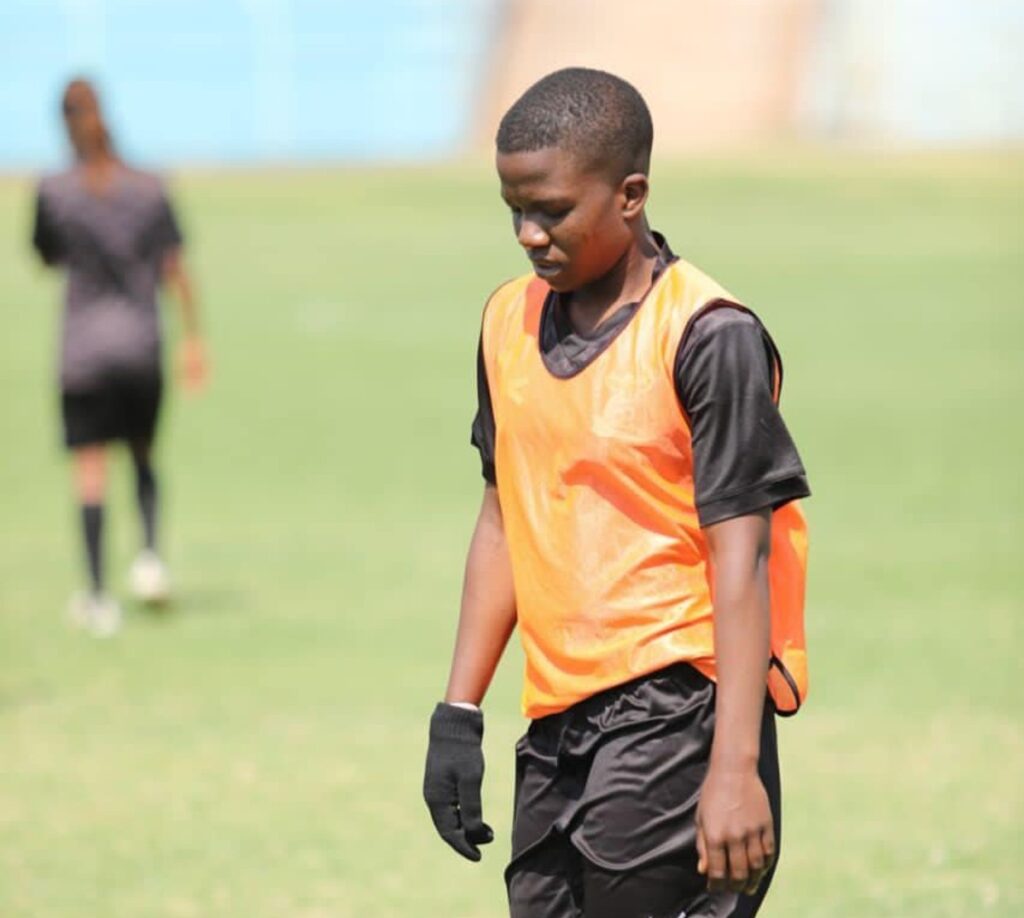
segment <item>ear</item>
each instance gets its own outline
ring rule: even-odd
[[[623,178],[620,188],[622,215],[625,220],[633,220],[641,215],[646,204],[649,192],[649,186],[648,177],[642,173],[633,173]]]

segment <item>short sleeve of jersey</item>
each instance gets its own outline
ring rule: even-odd
[[[147,238],[149,250],[155,254],[161,255],[182,245],[183,237],[177,218],[171,203],[165,192],[162,190],[157,204],[154,217]]]
[[[477,411],[472,425],[471,442],[479,452],[483,478],[492,485],[496,484],[495,459],[495,433],[496,429],[483,352],[482,335],[477,354]]]
[[[684,334],[675,363],[675,383],[681,406],[690,420],[694,470],[695,504],[702,527],[769,507],[774,509],[810,493],[804,467],[774,398],[777,350],[760,321],[747,311],[722,305],[697,318]]]
[[[63,258],[63,248],[58,227],[49,201],[44,189],[41,185],[37,192],[32,240],[33,246],[45,263],[50,265],[58,263]]]

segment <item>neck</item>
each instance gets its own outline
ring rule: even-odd
[[[77,161],[84,166],[102,166],[111,164],[117,160],[107,129],[103,127],[98,129],[78,132],[69,131],[69,136]]]
[[[642,221],[626,251],[607,273],[600,278],[572,292],[570,303],[570,314],[575,325],[582,330],[593,329],[624,304],[639,301],[651,286],[651,277],[659,251],[658,245],[645,221]]]
[[[77,159],[82,166],[99,167],[109,165],[114,163],[116,158],[112,154],[110,150],[105,146],[97,146],[83,149],[77,152]]]
[[[101,195],[106,193],[110,186],[113,179],[118,161],[108,150],[102,149],[84,155],[80,155],[78,161],[81,168],[86,187],[94,194]]]

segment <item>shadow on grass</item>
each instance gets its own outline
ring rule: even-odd
[[[137,621],[155,624],[166,624],[183,616],[223,614],[238,614],[246,612],[247,604],[244,592],[236,587],[208,585],[200,587],[177,590],[170,600],[157,603],[147,603],[137,600],[131,600],[126,603],[127,610],[134,616]]]

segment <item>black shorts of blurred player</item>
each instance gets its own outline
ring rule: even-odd
[[[61,404],[65,447],[73,449],[115,441],[124,441],[135,448],[148,450],[155,439],[163,388],[163,382],[159,371],[148,374],[112,375],[94,388],[84,391],[65,391],[61,393]]]

